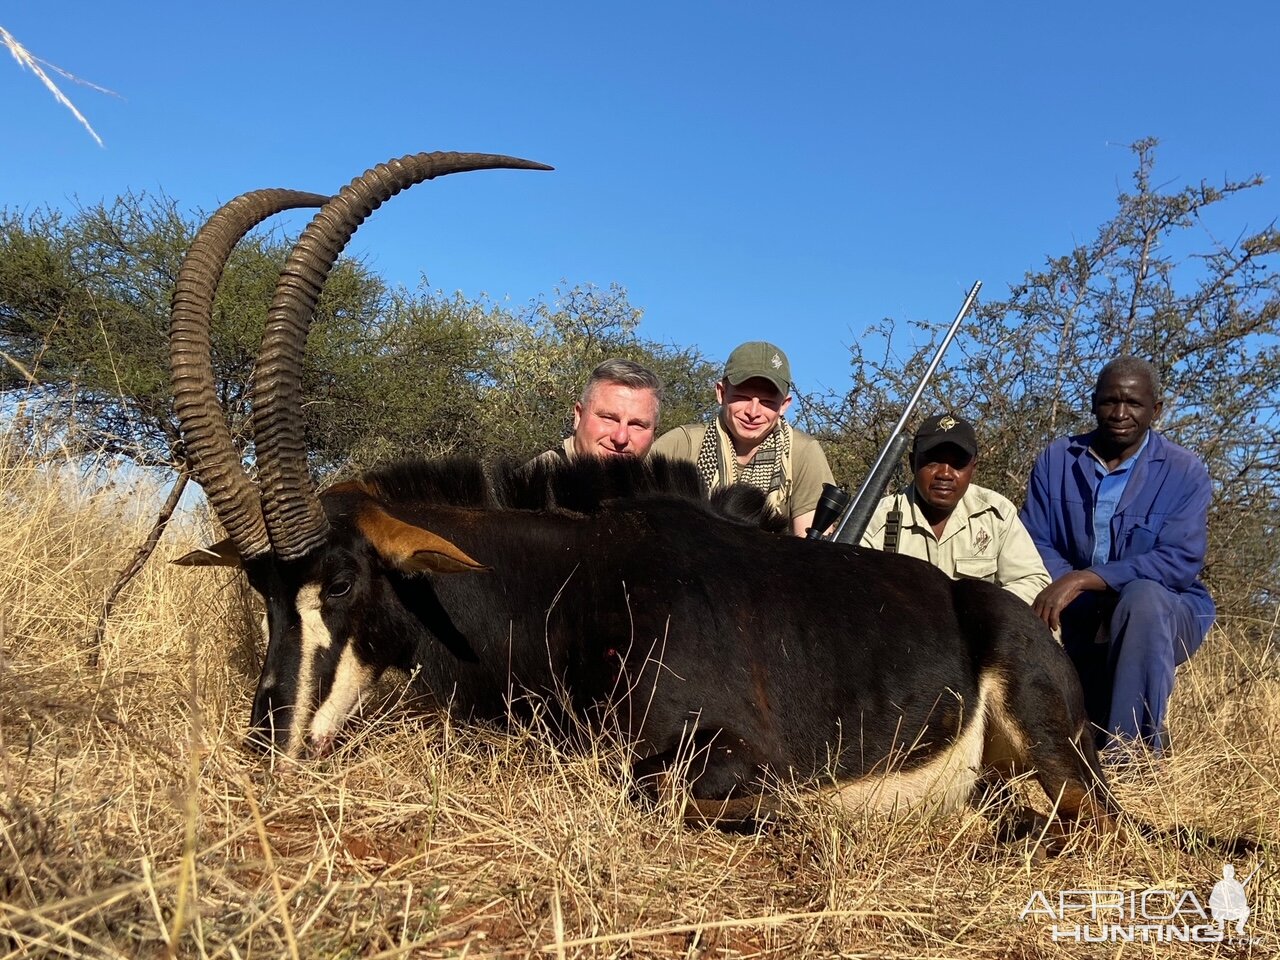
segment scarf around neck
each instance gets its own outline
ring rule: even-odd
[[[791,429],[785,418],[780,418],[775,428],[755,451],[750,461],[744,467],[738,464],[732,439],[717,416],[712,424],[707,426],[696,462],[698,471],[707,493],[734,483],[743,483],[765,492],[769,505],[784,516],[789,516],[788,506],[792,484],[791,455],[792,440]]]

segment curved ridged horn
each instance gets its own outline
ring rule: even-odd
[[[220,208],[196,234],[181,266],[171,304],[170,341],[170,374],[179,429],[195,474],[242,559],[265,554],[271,549],[257,490],[244,471],[217,395],[212,363],[210,327],[214,296],[226,263],[235,245],[255,226],[277,213],[297,207],[321,207],[329,196],[281,189],[266,189],[243,194]]]
[[[497,168],[552,170],[549,166],[508,156],[460,153],[422,153],[393,160],[368,170],[327,202],[304,230],[281,273],[270,312],[255,375],[253,402],[255,446],[265,518],[275,556],[287,561],[300,558],[324,539],[329,524],[311,484],[305,446],[301,397],[302,364],[311,317],[328,274],[335,261],[360,224],[386,200],[416,183],[452,173]]]

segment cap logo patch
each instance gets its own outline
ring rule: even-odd
[[[957,425],[957,421],[952,417],[948,415],[940,419],[938,425],[941,430],[948,431]]]
[[[780,369],[782,365],[783,361],[779,354],[775,352],[773,356],[770,361],[771,365],[776,369]]]

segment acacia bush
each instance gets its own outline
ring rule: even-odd
[[[715,373],[696,350],[645,340],[638,331],[641,314],[620,286],[568,285],[517,310],[436,290],[391,288],[356,260],[341,259],[329,277],[313,319],[304,371],[304,410],[308,447],[318,476],[331,477],[395,456],[454,453],[524,457],[550,447],[568,433],[572,407],[591,368],[613,355],[632,358],[653,368],[669,387],[663,415],[673,424],[704,415],[714,402],[709,385]],[[39,419],[53,415],[66,425],[58,440],[67,447],[121,456],[141,466],[184,466],[171,407],[167,367],[169,304],[182,256],[203,216],[185,217],[171,198],[130,194],[73,212],[0,210],[0,353],[0,400]],[[276,279],[291,246],[289,239],[270,231],[251,234],[233,252],[219,288],[211,326],[215,379],[234,437],[251,465],[249,406],[254,365]]]
[[[1220,242],[1205,224],[1225,222],[1233,195],[1259,186],[1261,177],[1169,188],[1154,184],[1156,141],[1134,143],[1134,179],[1094,238],[1032,270],[1003,297],[981,303],[952,346],[917,414],[951,409],[976,422],[983,448],[979,480],[1021,503],[1033,458],[1055,436],[1090,427],[1088,395],[1099,368],[1115,355],[1134,353],[1154,360],[1164,380],[1166,404],[1160,428],[1205,458],[1215,486],[1206,577],[1224,615],[1266,619],[1275,608],[1280,568],[1274,544],[1279,516],[1280,281],[1274,269],[1280,234],[1273,225]],[[454,453],[525,458],[555,445],[569,430],[572,406],[590,369],[609,356],[627,356],[651,366],[667,383],[663,427],[708,417],[719,366],[692,347],[654,342],[640,335],[641,313],[619,286],[566,285],[518,309],[430,289],[393,289],[355,260],[339,260],[317,310],[304,373],[306,432],[316,474],[324,481],[396,456]],[[182,254],[202,216],[184,216],[169,198],[130,195],[69,213],[0,211],[0,402],[26,425],[54,412],[64,428],[46,439],[71,449],[106,451],[143,465],[185,466],[171,412],[165,364],[169,296]],[[836,477],[856,487],[898,417],[941,331],[926,325],[911,330],[889,318],[868,329],[852,349],[850,390],[800,397],[792,416],[825,443]],[[286,237],[269,232],[251,235],[233,255],[218,295],[213,321],[214,360],[219,392],[250,469],[248,400],[257,349],[277,272],[291,245]]]
[[[1156,141],[1147,139],[1132,146],[1136,161],[1132,188],[1118,194],[1116,213],[1091,240],[1031,271],[1002,298],[981,302],[961,330],[921,402],[915,423],[936,410],[954,411],[975,423],[981,445],[978,481],[1021,503],[1034,459],[1054,437],[1093,428],[1089,395],[1101,366],[1118,355],[1133,354],[1153,361],[1162,376],[1165,407],[1158,428],[1205,459],[1215,487],[1206,578],[1224,616],[1258,617],[1274,610],[1280,591],[1280,558],[1274,546],[1280,509],[1280,278],[1275,271],[1280,235],[1273,225],[1223,243],[1204,224],[1222,218],[1232,195],[1261,185],[1262,177],[1169,189],[1153,184]],[[945,329],[903,330],[887,319],[869,329],[851,351],[852,388],[845,392],[812,399],[810,421],[827,443],[837,475],[858,483],[900,414]]]

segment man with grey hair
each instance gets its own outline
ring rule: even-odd
[[[1162,410],[1160,379],[1152,363],[1133,357],[1120,357],[1103,366],[1092,395],[1093,432],[1057,439],[1040,455],[1029,478],[1027,498],[1020,515],[1053,580],[1033,601],[1033,610],[1052,628],[1060,628],[1064,647],[1080,675],[1090,719],[1100,728],[1099,746],[1106,746],[1113,738],[1144,744],[1157,754],[1166,747],[1165,717],[1176,668],[1198,649],[1215,617],[1214,603],[1198,577],[1205,563],[1208,508],[1212,494],[1210,478],[1201,458],[1150,428]]]
[[[631,360],[616,358],[604,361],[592,371],[573,410],[573,431],[560,447],[542,454],[538,459],[565,460],[577,457],[645,456],[653,442],[658,425],[663,389],[660,379],[649,369]]]

